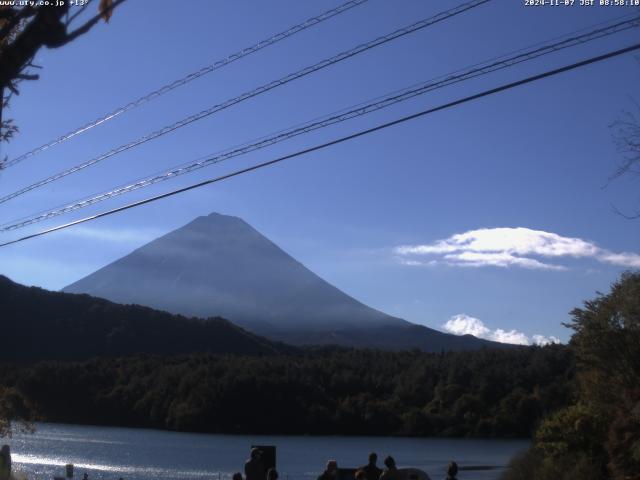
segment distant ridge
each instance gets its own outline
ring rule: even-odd
[[[221,318],[212,318],[206,321],[188,318],[135,305],[119,305],[106,300],[88,296],[47,291],[36,287],[26,287],[0,275],[0,330],[2,334],[2,345],[0,349],[0,361],[81,360],[97,357],[111,357],[142,353],[168,355],[197,352],[226,354],[265,355],[291,352],[293,348],[267,340],[249,332]]]
[[[267,337],[295,344],[325,344],[392,349],[420,348],[427,351],[458,350],[501,345],[469,336],[460,337],[443,333],[396,318],[367,306],[341,291],[309,270],[240,218],[213,213],[205,217],[199,217],[188,224],[152,241],[129,254],[68,286],[63,291],[73,293],[85,293],[123,304],[139,304],[174,313],[203,318],[219,316]]]

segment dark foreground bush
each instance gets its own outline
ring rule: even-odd
[[[532,449],[526,454],[514,460],[503,480],[575,480],[640,480],[640,273],[626,273],[613,285],[610,294],[601,294],[572,312],[573,320],[568,326],[575,331],[570,344],[577,363],[577,396],[572,404],[546,416],[535,432]]]

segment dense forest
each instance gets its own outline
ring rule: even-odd
[[[569,345],[576,359],[576,384],[574,401],[545,418],[534,432],[532,446],[529,452],[515,460],[504,480],[640,480],[640,273],[626,273],[612,288],[609,294],[602,294],[572,312],[572,320],[567,326],[575,330]]]
[[[572,395],[570,384],[574,371],[571,354],[565,346],[555,346],[434,354],[415,351],[402,353],[328,348],[307,351],[301,354],[270,356],[238,356],[203,354],[171,357],[139,356],[68,363],[51,362],[18,366],[0,365],[0,382],[24,394],[40,417],[50,421],[149,427],[193,431],[235,433],[488,436],[510,437],[529,436],[542,416],[569,403]]]

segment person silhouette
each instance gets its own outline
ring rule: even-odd
[[[5,444],[0,450],[0,480],[9,480],[11,476],[12,464],[10,449],[9,445]]]
[[[447,475],[445,479],[446,480],[457,480],[458,467],[456,462],[455,461],[451,461],[448,465],[447,470]]]
[[[367,465],[358,468],[363,471],[364,471],[366,480],[378,480],[383,470],[376,466],[377,458],[378,458],[376,452],[370,452],[368,459],[369,461]]]
[[[325,471],[318,477],[318,480],[336,480],[338,476],[338,466],[336,460],[329,460],[326,465]]]
[[[257,448],[252,448],[249,460],[245,463],[245,480],[265,480],[265,469],[264,465],[262,461],[262,451]]]
[[[386,467],[380,476],[380,480],[399,480],[399,474],[394,458],[390,456],[387,456],[384,461]]]

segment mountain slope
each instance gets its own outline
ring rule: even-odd
[[[239,218],[212,213],[207,217],[199,217],[187,225],[157,239],[105,267],[65,288],[65,292],[86,293],[121,303],[136,303],[176,313],[203,318],[215,315],[230,319],[234,322],[261,330],[335,328],[367,326],[400,325],[406,322],[370,308],[342,292],[313,273]]]
[[[500,345],[468,336],[460,337],[446,334],[393,317],[362,304],[319,277],[239,218],[214,213],[206,217],[199,217],[190,223],[157,239],[65,288],[64,292],[85,293],[125,304],[139,304],[174,313],[203,318],[218,315],[266,337],[296,344],[331,344],[392,349],[420,348],[427,351],[458,350]]]
[[[135,305],[120,305],[101,299],[88,296],[47,291],[36,287],[28,287],[15,283],[0,274],[0,327],[2,342],[0,349],[0,361],[74,360],[108,356],[118,356],[136,353],[171,354],[200,352],[250,354],[271,354],[290,351],[291,347],[277,344],[246,331],[221,318],[212,318],[206,321],[187,318]]]
[[[425,352],[458,351],[474,350],[485,347],[490,348],[506,349],[515,348],[515,345],[493,342],[480,339],[471,335],[451,335],[420,325],[408,323],[404,325],[390,325],[367,328],[339,329],[327,331],[283,331],[265,334],[268,338],[294,345],[333,345],[358,348],[371,348],[384,350],[397,351],[418,349]]]

